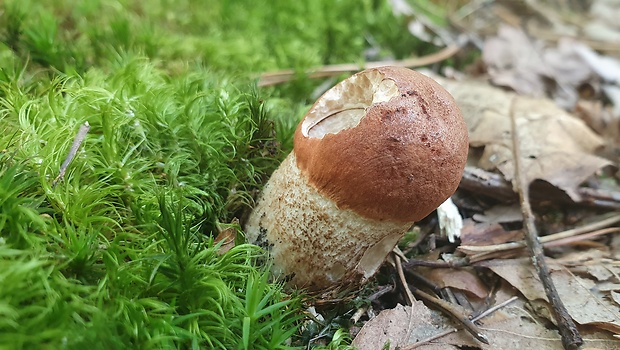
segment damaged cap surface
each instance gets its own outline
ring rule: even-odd
[[[342,82],[327,92],[315,103],[297,128],[294,139],[297,165],[312,186],[343,209],[349,209],[369,219],[403,222],[419,221],[455,192],[461,178],[468,151],[467,127],[453,97],[432,79],[409,69],[396,67],[382,67],[361,72]]]

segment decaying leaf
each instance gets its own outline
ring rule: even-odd
[[[529,37],[524,31],[518,28],[504,25],[499,27],[497,36],[488,38],[483,49],[483,60],[487,65],[489,74],[493,83],[499,86],[509,87],[520,94],[539,97],[543,96],[547,93],[551,94],[556,104],[563,108],[572,109],[579,98],[577,88],[591,77],[593,73],[589,65],[585,64],[583,57],[576,51],[577,43],[569,39],[559,40],[557,47]]]
[[[355,338],[352,345],[361,350],[371,350],[382,349],[387,344],[389,344],[389,349],[394,349],[405,345],[413,341],[413,342],[427,338],[439,332],[444,325],[441,316],[427,308],[421,301],[417,301],[412,306],[404,306],[399,304],[395,308],[383,311],[376,317],[367,322]],[[458,348],[450,346],[442,349],[456,349]]]
[[[514,167],[512,142],[511,107],[515,117],[521,144],[522,164],[526,178],[532,181],[537,179],[546,181],[565,192],[572,200],[579,201],[580,197],[576,190],[579,185],[601,168],[612,164],[607,160],[593,154],[603,146],[603,140],[587,127],[584,122],[574,117],[558,107],[550,99],[519,96],[479,82],[469,81],[456,82],[434,77],[453,95],[461,109],[469,128],[470,144],[474,147],[485,147],[478,165],[482,168],[489,170],[498,169],[508,181],[514,181]]]
[[[379,316],[367,322],[354,340],[352,345],[361,350],[371,350],[382,349],[385,344],[389,342],[390,349],[406,349],[415,344],[417,349],[425,350],[476,349],[485,350],[512,349],[563,350],[559,334],[554,330],[548,329],[543,322],[538,322],[527,313],[524,300],[520,300],[499,310],[480,321],[480,327],[487,337],[490,344],[486,345],[476,341],[471,335],[462,330],[438,338],[430,342],[422,344],[416,344],[453,327],[454,326],[435,310],[428,309],[422,302],[416,302],[413,307],[399,305],[393,309],[383,311]],[[595,332],[585,334],[585,348],[615,349],[620,345],[620,341],[605,333]]]
[[[470,219],[465,219],[460,238],[462,246],[483,246],[494,245],[514,241],[518,241],[523,239],[523,234],[521,230],[514,230],[508,231],[503,228],[502,225],[496,222],[476,222]]]
[[[620,308],[610,300],[611,295],[597,294],[596,284],[592,280],[573,275],[565,268],[557,264],[549,264],[552,278],[559,295],[570,315],[577,324],[595,326],[616,333],[620,333]],[[528,259],[498,259],[479,263],[490,269],[517,289],[530,301],[541,300],[547,300],[544,290],[535,270],[531,263]]]
[[[485,284],[480,279],[474,271],[469,269],[431,269],[429,272],[424,274],[428,279],[432,281],[441,288],[449,287],[457,289],[481,299],[488,296],[489,291]]]
[[[530,39],[523,31],[517,28],[503,25],[499,27],[497,36],[488,38],[485,43],[482,54],[493,83],[497,85],[509,87],[523,95],[543,96],[545,92],[545,85],[542,77],[550,76],[550,72],[539,53],[544,49],[542,41]]]
[[[483,214],[474,214],[473,219],[479,222],[500,223],[519,222],[523,220],[523,217],[521,209],[516,203],[511,205],[496,205],[486,210],[485,210]]]
[[[214,241],[217,244],[222,243],[218,249],[218,254],[224,254],[234,247],[238,232],[239,222],[237,218],[234,218],[230,224],[218,226],[218,234]]]

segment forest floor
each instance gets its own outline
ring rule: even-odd
[[[620,349],[620,190],[617,171],[620,139],[620,4],[617,0],[480,1],[332,0],[145,1],[11,0],[0,4],[0,331],[0,348],[102,349],[155,348],[284,349],[396,349]],[[244,241],[243,225],[263,185],[293,147],[292,136],[298,122],[318,97],[337,82],[364,68],[383,65],[408,66],[434,78],[455,97],[469,128],[470,153],[462,180],[452,200],[459,213],[460,237],[446,237],[435,212],[411,228],[377,276],[359,292],[331,301],[312,299],[271,280],[263,251]]]

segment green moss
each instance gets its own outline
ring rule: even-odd
[[[221,255],[215,240],[219,227],[244,216],[259,189],[292,146],[292,132],[322,83],[306,79],[304,70],[326,64],[364,61],[371,48],[377,58],[402,58],[415,52],[421,44],[406,31],[405,19],[394,18],[387,2],[375,0],[258,1],[166,0],[141,1],[7,0],[0,7],[0,176],[0,348],[22,349],[39,348],[59,349],[172,348],[267,349],[287,348],[298,329],[301,297],[284,294],[281,285],[268,282],[268,268],[259,263],[265,256],[254,246],[242,244]],[[260,72],[287,68],[298,71],[295,81],[258,92],[253,83]],[[73,161],[57,184],[60,168],[81,125],[91,126]],[[332,348],[344,345],[343,338],[337,338]]]

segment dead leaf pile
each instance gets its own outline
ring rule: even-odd
[[[537,98],[521,96],[477,81],[452,81],[435,77],[453,96],[461,109],[469,129],[470,146],[483,148],[483,152],[477,160],[478,167],[487,170],[499,170],[507,180],[512,181],[515,173],[513,155],[511,118],[514,114],[519,129],[521,149],[526,177],[531,180],[544,180],[562,190],[572,199],[578,203],[581,199],[576,190],[582,183],[600,169],[613,163],[594,154],[604,145],[602,138],[594,133],[584,122],[564,111],[547,98]]]

